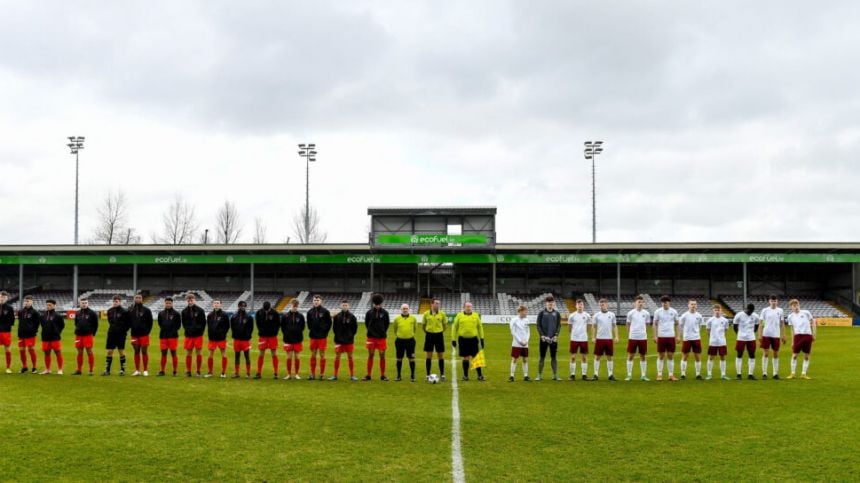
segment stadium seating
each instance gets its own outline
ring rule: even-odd
[[[789,296],[781,296],[779,302],[779,306],[787,313],[789,309],[788,303],[790,299],[797,298],[800,302],[801,309],[810,311],[814,317],[827,317],[840,318],[849,316],[827,301],[816,297],[802,296],[795,297]],[[731,310],[737,313],[743,310],[743,296],[737,295],[728,295],[719,297]],[[754,304],[758,313],[765,307],[768,306],[768,296],[764,295],[749,295],[748,302]]]
[[[546,297],[554,294],[548,293],[544,293],[536,295],[517,294],[515,295],[503,293],[498,293],[498,315],[504,315],[509,316],[516,315],[517,307],[521,304],[526,306],[530,314],[536,314],[545,307],[545,301]],[[569,315],[569,310],[561,297],[554,295],[556,299],[556,307],[564,319]]]

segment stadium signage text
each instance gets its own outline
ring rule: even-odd
[[[486,235],[462,235],[440,234],[407,234],[403,235],[395,234],[382,234],[376,236],[376,244],[381,245],[423,245],[434,246],[454,244],[467,245],[484,245],[488,244],[488,239]]]

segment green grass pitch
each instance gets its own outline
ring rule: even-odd
[[[13,354],[14,375],[0,375],[0,400],[3,422],[1,480],[219,480],[223,481],[348,480],[442,481],[451,479],[451,384],[424,384],[424,355],[419,353],[416,383],[349,382],[343,378],[347,364],[341,366],[341,382],[273,381],[267,360],[264,380],[155,378],[111,377],[74,376],[73,332],[67,329],[63,340],[66,376],[19,375],[17,347]],[[811,381],[753,381],[609,382],[508,382],[510,337],[506,326],[487,327],[487,382],[459,382],[462,446],[466,481],[653,480],[860,480],[860,372],[858,366],[860,331],[850,328],[821,328],[810,368]],[[96,339],[96,371],[100,374],[104,363],[104,331]],[[357,342],[356,373],[363,377],[366,355],[361,336]],[[567,347],[563,342],[559,363],[562,378],[568,377]],[[537,369],[537,336],[533,333],[531,373]],[[615,376],[625,376],[624,356],[616,357]],[[780,355],[783,378],[789,371],[789,350]],[[656,371],[653,342],[648,360],[651,379]],[[389,344],[388,375],[394,375],[393,344]],[[151,374],[157,372],[159,353],[151,350]],[[727,373],[734,377],[734,356],[729,352]],[[302,364],[303,377],[309,370],[306,350]],[[624,350],[624,330],[616,354]],[[333,368],[330,344],[328,372]]]

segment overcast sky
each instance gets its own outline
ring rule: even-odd
[[[201,226],[214,229],[217,206],[227,198],[238,204],[249,242],[255,216],[265,218],[270,242],[281,242],[291,233],[290,218],[303,206],[305,165],[296,152],[296,142],[316,142],[320,155],[311,169],[311,203],[317,207],[330,242],[366,242],[368,206],[497,205],[499,242],[583,242],[591,240],[591,168],[581,152],[584,140],[601,139],[607,144],[598,165],[598,241],[858,241],[860,227],[860,3],[852,1],[570,2],[437,1],[427,2],[8,1],[0,0],[0,204],[3,208],[0,243],[70,243],[73,238],[74,164],[64,137],[75,134],[88,138],[81,154],[81,239],[92,238],[97,206],[109,190],[123,190],[130,202],[131,223],[148,241],[177,192],[195,204]]]

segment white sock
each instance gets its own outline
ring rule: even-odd
[[[664,361],[663,360],[658,358],[657,363],[657,375],[658,377],[662,376],[663,370]]]
[[[773,375],[777,375],[779,370],[779,359],[775,357],[775,358],[772,359],[772,363]]]
[[[720,360],[720,366],[721,376],[723,376],[723,378],[726,374],[726,361],[724,360]]]
[[[810,361],[808,359],[804,359],[802,369],[802,374],[806,376],[807,372],[809,365]]]
[[[674,374],[674,359],[668,359],[668,374],[669,376],[673,376]]]
[[[510,369],[510,377],[514,377],[515,373],[516,366],[516,362],[511,362]]]
[[[640,365],[640,375],[641,377],[645,377],[647,373],[647,360],[640,360],[639,367]]]
[[[681,361],[681,367],[680,369],[681,375],[686,375],[687,369],[687,362],[685,359]]]
[[[753,375],[755,370],[756,362],[754,358],[748,358],[748,373],[749,375]]]
[[[736,358],[736,374],[741,374],[742,372],[742,358]]]
[[[796,371],[797,359],[796,357],[792,357],[790,364],[791,374],[795,374]]]
[[[594,376],[597,377],[599,372],[601,363],[601,359],[595,359],[594,366]]]
[[[695,365],[696,376],[700,376],[701,374],[701,361],[695,361],[694,365]]]
[[[581,376],[586,378],[587,372],[588,365],[587,362],[581,362],[580,364],[581,372]]]
[[[608,374],[609,376],[613,376],[614,374],[614,361],[610,360],[611,361],[607,361]]]
[[[762,368],[763,376],[767,376],[768,364],[768,359],[767,355],[763,355],[762,360]]]
[[[570,375],[572,376],[575,375],[576,369],[576,363],[573,361],[572,360],[569,364]]]
[[[707,362],[707,373],[708,377],[711,377],[712,375],[713,364],[713,360],[709,359]]]
[[[633,366],[633,362],[632,360],[628,360],[626,364],[627,372],[628,377],[632,375]]]
[[[523,376],[526,377],[528,376],[529,372],[529,365],[527,361],[524,361],[522,365]]]

